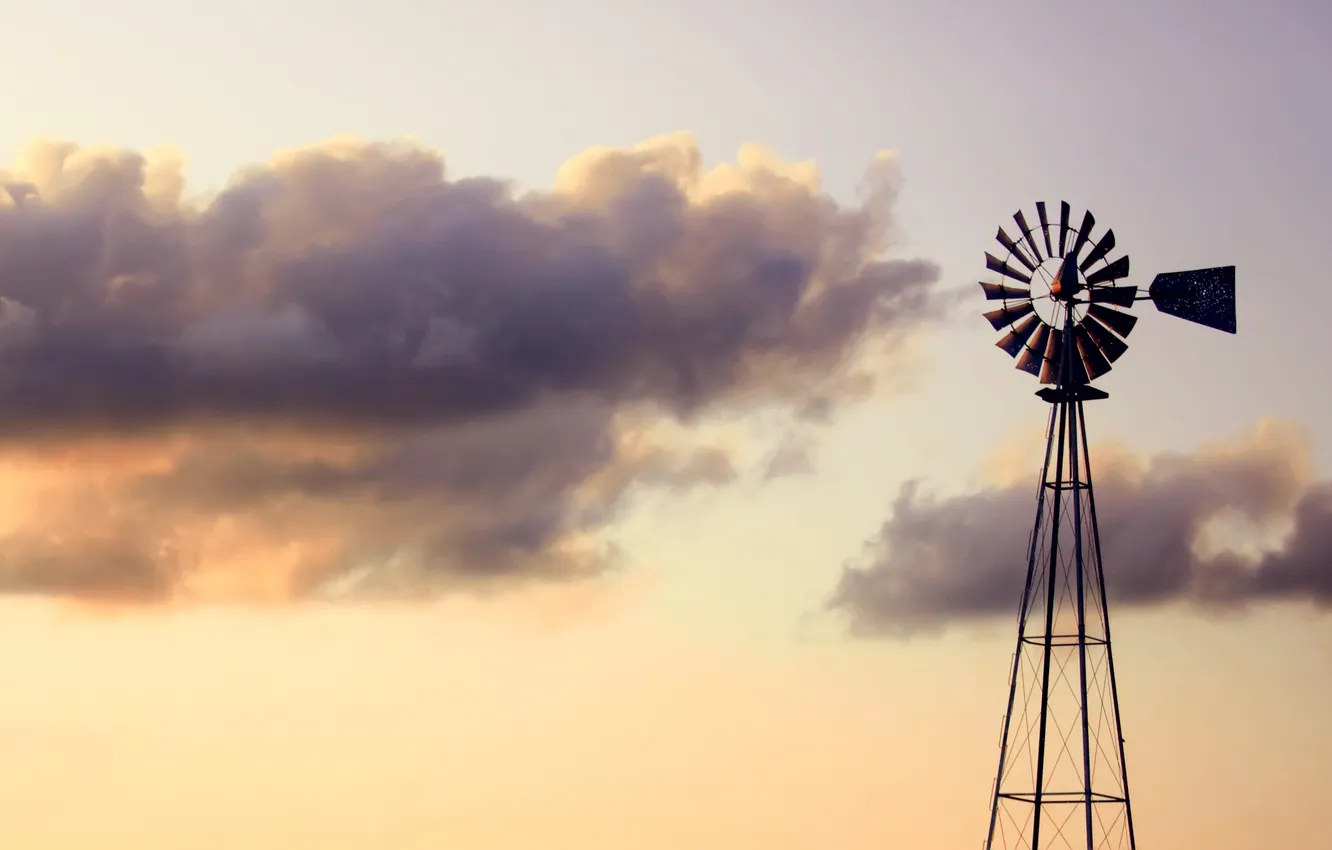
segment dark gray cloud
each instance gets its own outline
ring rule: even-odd
[[[865,340],[886,341],[939,314],[935,265],[885,257],[898,178],[890,159],[875,161],[861,206],[845,207],[818,191],[815,174],[748,148],[736,164],[705,172],[691,139],[671,136],[628,150],[593,150],[568,163],[551,191],[520,193],[495,178],[447,179],[439,156],[415,146],[338,142],[285,154],[241,173],[219,194],[199,201],[185,198],[178,163],[121,152],[91,152],[60,144],[35,144],[4,181],[14,202],[0,204],[0,440],[14,458],[33,445],[135,444],[134,458],[105,462],[98,483],[39,475],[44,512],[13,521],[0,538],[0,581],[15,591],[154,598],[219,584],[291,595],[388,563],[443,581],[518,575],[564,576],[596,573],[614,561],[603,533],[634,486],[684,487],[723,483],[736,473],[720,448],[645,438],[643,422],[657,416],[692,424],[712,413],[775,407],[794,415],[835,405],[840,388],[858,385],[853,360]]]
[[[1240,606],[1262,600],[1306,600],[1321,605],[1332,604],[1332,483],[1310,481],[1308,452],[1292,429],[1267,423],[1244,441],[1187,455],[1163,455],[1143,461],[1121,453],[1093,453],[1094,481],[1108,592],[1114,604],[1142,605],[1184,600],[1207,606]],[[853,631],[862,635],[899,634],[938,627],[950,621],[996,615],[1015,617],[1024,579],[1026,546],[1036,511],[1034,469],[1032,480],[944,499],[929,498],[915,481],[901,488],[889,519],[867,544],[864,560],[846,567],[829,605],[848,617]],[[1240,537],[1284,529],[1284,541],[1247,552],[1234,545]]]
[[[0,429],[7,433],[152,428],[217,417],[373,428],[439,424],[527,408],[547,394],[589,393],[610,404],[651,403],[678,414],[729,399],[792,401],[848,356],[862,335],[910,326],[930,313],[935,267],[921,261],[881,261],[874,255],[887,218],[886,200],[852,210],[776,174],[705,197],[706,176],[692,169],[670,174],[660,150],[601,155],[578,164],[584,178],[564,191],[519,195],[493,179],[446,180],[439,158],[415,148],[363,146],[305,151],[241,176],[209,204],[194,209],[149,196],[145,161],[127,154],[86,160],[31,188],[26,203],[0,207],[0,290],[9,316],[0,328]]]

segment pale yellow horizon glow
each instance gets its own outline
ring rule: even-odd
[[[917,643],[847,645],[838,640],[736,642],[703,625],[650,617],[651,594],[612,594],[598,616],[561,618],[546,615],[589,600],[555,591],[505,603],[454,602],[412,609],[301,606],[263,611],[228,609],[105,618],[22,601],[5,604],[0,729],[7,754],[0,790],[7,812],[0,834],[8,845],[67,850],[92,846],[166,850],[396,847],[471,850],[560,850],[914,847],[929,850],[980,845],[1003,695],[1008,623]],[[1324,770],[1332,741],[1320,719],[1332,688],[1312,660],[1332,648],[1329,624],[1279,611],[1246,617],[1243,628],[1164,613],[1120,616],[1121,674],[1140,842],[1182,850],[1311,847],[1324,833],[1317,805],[1332,789]]]

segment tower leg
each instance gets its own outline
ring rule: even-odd
[[[1101,546],[1097,521],[1085,422],[1081,400],[1077,403],[1086,482],[1086,495],[1096,569],[1095,576],[1098,587],[1105,641],[1105,660],[1111,704],[1114,720],[1114,744],[1118,752],[1119,776],[1123,799],[1123,809],[1129,850],[1136,850],[1136,843],[1129,788],[1117,682],[1110,636],[1110,622],[1101,555]]]

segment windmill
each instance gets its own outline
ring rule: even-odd
[[[1129,256],[1108,259],[1117,245],[1112,229],[1093,241],[1094,216],[1088,211],[1074,228],[1068,203],[1061,202],[1057,224],[1049,220],[1045,203],[1038,202],[1035,229],[1020,210],[1014,216],[1016,237],[1000,226],[996,238],[1006,253],[1001,257],[986,252],[987,268],[1001,279],[980,284],[987,299],[1001,304],[984,316],[1003,336],[996,345],[1016,359],[1016,367],[1037,377],[1044,387],[1036,394],[1051,405],[1044,464],[1037,495],[1036,518],[1029,541],[1026,576],[985,849],[1110,848],[1136,850],[1100,544],[1082,403],[1109,396],[1091,385],[1122,356],[1138,318],[1129,311],[1137,301],[1151,300],[1159,311],[1229,333],[1236,332],[1234,266],[1158,274],[1143,294],[1137,286],[1119,285],[1129,274]]]

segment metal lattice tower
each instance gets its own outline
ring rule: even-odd
[[[1160,311],[1230,333],[1235,333],[1234,266],[1157,275],[1144,296],[1133,286],[1115,285],[1129,274],[1129,257],[1106,260],[1116,243],[1111,229],[1092,245],[1093,215],[1086,211],[1079,227],[1070,226],[1070,206],[1062,201],[1058,225],[1050,223],[1044,203],[1037,203],[1038,229],[1030,228],[1021,210],[1015,216],[1020,242],[1000,228],[996,237],[1007,253],[1003,259],[987,253],[987,267],[1002,277],[998,283],[981,282],[986,298],[1003,304],[984,316],[1004,335],[997,344],[1046,387],[1036,394],[1051,405],[1044,465],[1037,494],[1036,517],[1026,556],[1026,575],[985,850],[1136,850],[1104,577],[1083,402],[1109,397],[1091,385],[1128,349],[1125,340],[1138,319],[1127,311],[1138,300],[1152,300]]]

